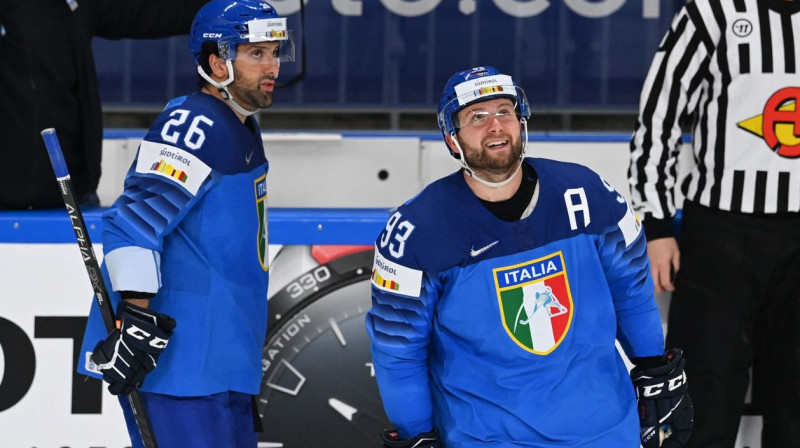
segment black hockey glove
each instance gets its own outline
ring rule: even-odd
[[[103,380],[109,383],[108,390],[113,395],[127,395],[140,386],[147,374],[155,368],[157,359],[166,346],[176,324],[175,320],[166,315],[122,301],[118,307],[117,316],[119,329],[114,331],[94,348],[91,360],[103,374]]]
[[[421,433],[410,439],[401,439],[398,432],[393,429],[382,432],[381,436],[384,448],[442,448],[439,439],[438,433],[435,428],[432,432]]]
[[[640,421],[642,447],[647,448],[679,448],[685,445],[691,434],[693,423],[693,407],[688,392],[687,378],[684,369],[685,362],[680,349],[670,349],[659,366],[650,366],[638,365],[632,369],[631,374],[637,397],[637,405]]]

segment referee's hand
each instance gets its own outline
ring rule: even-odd
[[[671,292],[674,291],[674,277],[680,268],[680,253],[675,237],[666,237],[653,240],[647,243],[647,251],[651,267],[651,271],[655,286],[655,292],[659,293],[667,291]]]

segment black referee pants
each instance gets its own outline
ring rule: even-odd
[[[676,290],[672,295],[668,320],[667,346],[684,348],[690,395],[695,407],[695,427],[687,448],[734,448],[749,379],[749,369],[753,367],[753,405],[763,416],[762,448],[783,448],[800,447],[800,214],[788,217],[757,216],[712,210],[687,201],[684,206],[681,235],[681,267],[675,279]]]

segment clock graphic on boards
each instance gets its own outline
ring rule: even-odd
[[[391,427],[384,412],[374,375],[364,318],[371,305],[370,278],[373,256],[373,246],[271,246],[277,253],[270,265],[269,315],[267,341],[263,350],[262,363],[264,374],[257,405],[262,420],[263,432],[260,437],[259,448],[330,446],[333,440],[337,446],[357,447],[373,447],[379,444],[381,431]]]

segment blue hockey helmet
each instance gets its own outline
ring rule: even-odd
[[[193,21],[190,33],[190,50],[199,66],[203,43],[210,42],[218,44],[219,56],[226,60],[235,60],[237,44],[250,42],[278,41],[280,45],[278,60],[282,62],[294,60],[294,45],[291,33],[287,28],[286,18],[280,17],[274,7],[265,1],[255,0],[212,0],[204,5],[197,13]]]
[[[468,105],[499,98],[508,98],[515,102],[515,108],[519,118],[526,120],[530,117],[530,107],[524,91],[519,87],[515,85],[511,77],[502,73],[494,67],[487,66],[483,67],[476,67],[456,73],[449,79],[444,88],[437,110],[438,124],[444,136],[455,135],[459,127],[457,122],[456,113]]]

